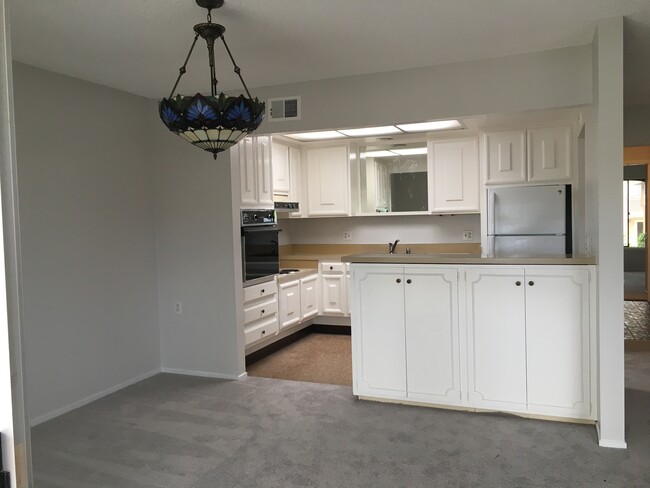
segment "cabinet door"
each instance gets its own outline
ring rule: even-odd
[[[349,215],[349,201],[348,150],[347,145],[321,148],[311,148],[307,150],[307,169],[308,211],[309,215]]]
[[[300,285],[299,280],[287,283],[283,283],[279,285],[279,317],[280,329],[292,326],[300,322],[301,316],[301,308]]]
[[[237,157],[239,162],[240,170],[241,196],[241,204],[243,207],[250,206],[257,206],[258,202],[257,195],[257,171],[254,150],[254,141],[252,137],[245,137],[236,147]]]
[[[354,273],[355,301],[352,316],[353,340],[353,390],[356,395],[363,395],[390,398],[406,398],[406,361],[404,311],[404,293],[403,272],[401,267],[381,266],[358,267]]]
[[[499,409],[526,410],[526,348],[524,271],[520,269],[509,269],[469,268],[466,273],[468,360],[468,384],[470,404],[479,407]]]
[[[272,175],[270,137],[266,136],[255,137],[256,143],[257,176],[258,194],[258,202],[262,208],[273,208],[273,185]]]
[[[571,135],[572,131],[570,126],[559,127],[532,129],[528,130],[528,180],[532,182],[563,181],[569,181],[571,177]]]
[[[304,212],[303,207],[304,205],[302,187],[302,176],[301,149],[289,145],[289,160],[290,182],[289,199],[290,201],[299,202],[300,206],[300,211],[290,213],[290,217],[296,218],[297,217],[301,217]]]
[[[594,414],[590,412],[589,365],[589,272],[584,269],[526,269],[526,300],[528,395],[529,410],[536,413],[579,418],[584,418]]]
[[[486,183],[518,183],[526,181],[526,130],[516,130],[488,133],[485,134],[485,152],[487,160],[487,172]]]
[[[315,276],[301,279],[301,320],[306,320],[319,314],[318,297],[318,275],[313,275]]]
[[[272,143],[272,156],[273,178],[273,194],[289,195],[290,186],[289,148],[287,145],[274,141]]]
[[[321,280],[322,286],[322,310],[323,314],[334,315],[344,315],[346,306],[345,299],[345,280],[346,278],[344,274],[338,274],[336,275],[323,275]]]
[[[458,313],[458,271],[454,269],[441,269],[406,269],[404,277],[405,281],[405,308],[407,375],[407,390],[409,399],[438,403],[459,404],[461,399],[460,384],[459,336]]]
[[[444,142],[431,141],[429,151],[432,162],[431,178],[434,197],[433,212],[479,212],[479,172],[478,145],[477,140],[473,138],[465,140]]]

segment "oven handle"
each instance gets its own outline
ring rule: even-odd
[[[272,231],[281,232],[282,230],[275,226],[258,226],[256,227],[242,227],[241,230],[243,236],[247,233],[264,232]]]

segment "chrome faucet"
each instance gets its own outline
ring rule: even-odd
[[[388,243],[389,249],[389,254],[394,254],[396,250],[397,244],[399,243],[399,239],[398,239],[393,243]]]

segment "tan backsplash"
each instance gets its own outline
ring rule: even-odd
[[[290,245],[281,245],[279,251],[281,268],[296,268],[300,269],[317,268],[319,260],[331,259],[336,260],[345,255],[364,253],[388,253],[388,244],[292,244]],[[480,254],[481,250],[480,243],[447,243],[413,244],[399,242],[396,253],[401,254],[406,253],[406,248],[410,248],[412,253],[416,254],[423,253],[457,253]]]

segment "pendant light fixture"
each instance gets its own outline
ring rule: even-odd
[[[160,117],[167,128],[195,146],[212,153],[216,161],[218,153],[227,149],[258,128],[263,119],[265,107],[264,103],[252,98],[224,37],[225,27],[219,24],[212,23],[211,14],[212,9],[220,8],[225,0],[196,0],[197,5],[208,10],[207,22],[194,25],[195,37],[183,65],[179,70],[179,74],[168,98],[163,98],[159,104]],[[186,67],[199,36],[207,41],[211,86],[211,95],[203,95],[199,93],[193,96],[174,95],[179,82],[186,71]],[[247,95],[228,96],[223,93],[217,94],[217,83],[214,56],[214,44],[217,39],[221,40]]]

